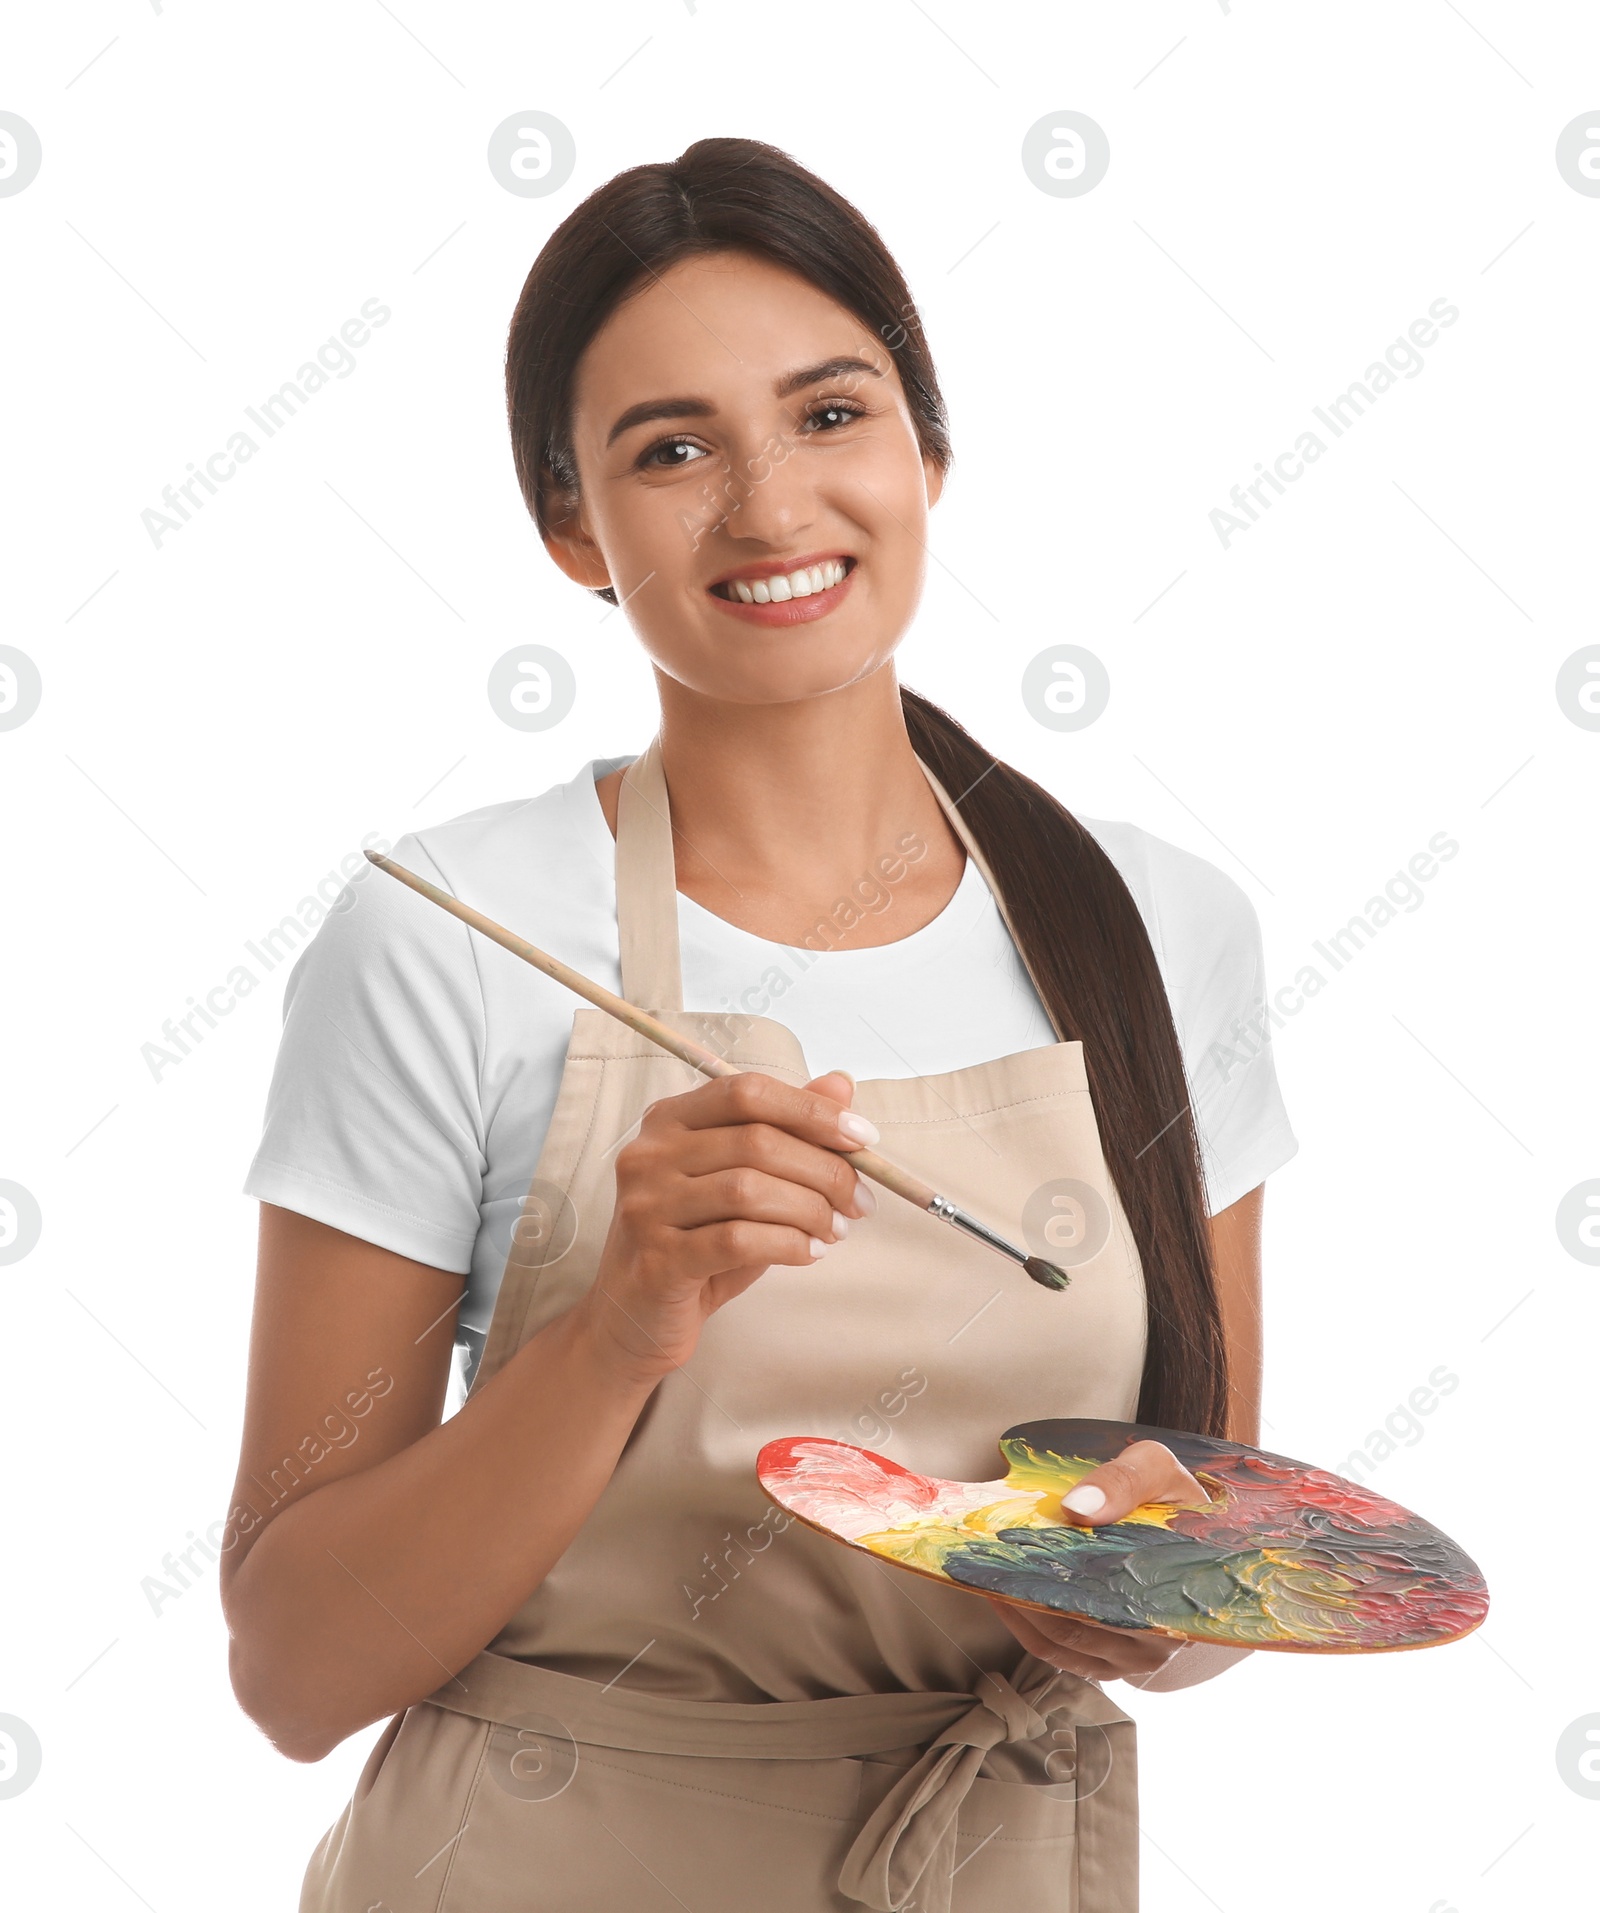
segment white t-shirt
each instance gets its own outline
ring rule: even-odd
[[[468,1276],[457,1332],[476,1349],[489,1325],[517,1211],[532,1177],[555,1102],[577,997],[370,865],[299,956],[286,985],[283,1034],[247,1192],[415,1260]],[[939,1074],[1057,1040],[987,887],[972,860],[942,913],[905,939],[875,947],[818,952],[765,942],[678,895],[685,1008],[766,1014],[795,1032],[813,1074],[840,1067],[859,1079]],[[1210,1213],[1230,1206],[1296,1153],[1267,1044],[1240,1067],[1239,1030],[1266,993],[1259,925],[1245,892],[1212,865],[1129,824],[1082,820],[1121,871],[1145,921],[1174,1012],[1199,1132]],[[392,856],[611,989],[620,990],[613,842],[594,783],[632,758],[597,760],[539,797],[489,806],[400,839]]]

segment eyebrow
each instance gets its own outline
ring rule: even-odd
[[[708,400],[694,397],[674,397],[644,401],[628,408],[615,420],[606,441],[608,447],[626,432],[644,423],[675,418],[702,418],[712,416],[716,409]],[[850,374],[862,374],[876,378],[883,377],[882,370],[863,359],[846,355],[832,358],[786,375],[774,387],[776,398],[787,398],[813,385]]]

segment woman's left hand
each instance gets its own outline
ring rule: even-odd
[[[1081,1618],[1046,1613],[987,1595],[1003,1623],[1032,1654],[1049,1664],[1096,1682],[1120,1677],[1136,1684],[1159,1671],[1185,1644],[1160,1632],[1111,1627]],[[1063,1500],[1063,1510],[1082,1525],[1096,1527],[1116,1522],[1144,1503],[1203,1504],[1210,1500],[1203,1486],[1163,1443],[1147,1440],[1131,1443],[1117,1458],[1093,1470]]]

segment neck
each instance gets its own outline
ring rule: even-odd
[[[892,666],[886,664],[868,678],[825,697],[779,706],[734,705],[705,699],[660,674],[663,764],[671,796],[678,887],[710,910],[759,934],[776,936],[864,884],[883,883],[882,865],[911,857],[921,907],[895,911],[897,936],[936,913],[959,881],[964,854],[916,758],[908,735]]]

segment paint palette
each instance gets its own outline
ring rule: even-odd
[[[1488,1594],[1481,1572],[1455,1543],[1420,1517],[1338,1475],[1250,1446],[1161,1428],[1099,1419],[1033,1421],[1010,1429],[998,1444],[1009,1469],[1002,1479],[968,1484],[919,1475],[878,1454],[834,1440],[794,1436],[766,1444],[757,1461],[758,1478],[771,1499],[825,1536],[940,1581],[1113,1627],[1156,1630],[1178,1638],[1269,1650],[1334,1653],[1389,1651],[1444,1643],[1473,1631],[1487,1615]],[[1063,1514],[1060,1498],[1088,1473],[1140,1438],[1161,1441],[1205,1485],[1208,1505],[1147,1503],[1116,1523],[1086,1528]]]

